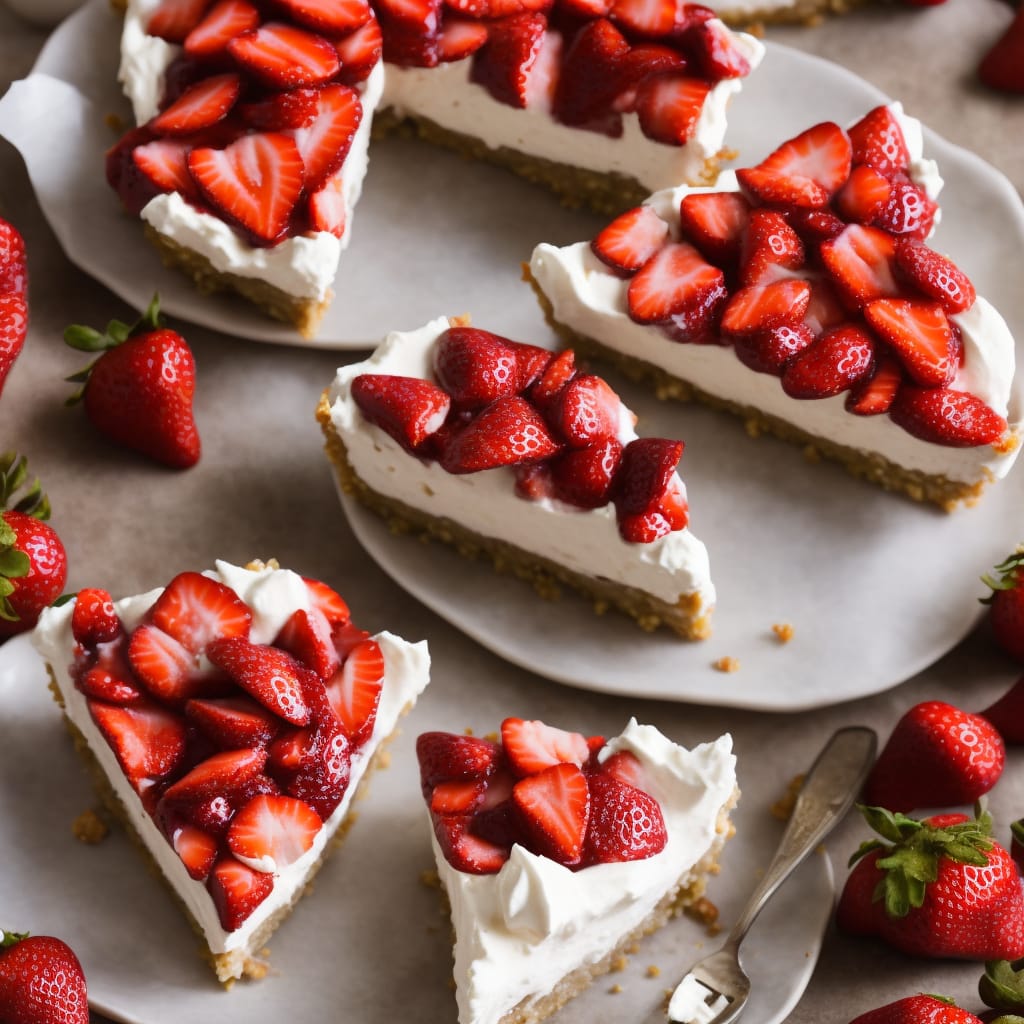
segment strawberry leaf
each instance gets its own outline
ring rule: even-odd
[[[25,552],[10,547],[0,552],[0,576],[7,580],[24,577],[30,572],[31,565],[29,557]]]
[[[64,342],[71,347],[81,351],[94,352],[104,350],[110,346],[108,337],[94,329],[81,325],[71,325],[64,330]]]
[[[995,567],[994,572],[999,574],[998,577],[988,574],[981,577],[982,581],[994,592],[979,600],[984,604],[990,604],[999,590],[1011,590],[1018,586],[1018,573],[1024,566],[1024,545],[1020,545],[1006,559]]]
[[[1010,827],[1013,838],[1020,844],[1024,845],[1024,819],[1020,819],[1012,823]]]
[[[17,933],[0,931],[0,949],[7,949],[28,938],[30,933]]]
[[[857,805],[870,827],[891,842],[898,843],[922,827],[922,823],[899,812],[895,813],[883,807],[871,807],[863,805]]]
[[[24,487],[28,476],[27,460],[13,451],[8,451],[0,455],[0,508],[15,510],[44,521],[50,518],[51,507],[46,495],[42,493],[41,486],[38,478],[31,483],[16,503],[12,504],[11,499],[15,492]],[[13,539],[5,540],[0,532],[0,544],[11,544]]]
[[[986,962],[985,972],[979,982],[979,995],[986,1005],[995,1009],[1024,1012],[1024,959],[1013,962],[1003,960]]]

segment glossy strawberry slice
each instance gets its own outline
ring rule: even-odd
[[[552,471],[551,466],[546,464],[530,464],[514,467],[515,482],[514,491],[517,496],[526,500],[538,501],[555,496],[555,488],[552,478]],[[559,456],[553,461],[559,461],[563,456]]]
[[[629,751],[622,750],[613,754],[602,762],[596,762],[593,766],[593,774],[612,777],[632,787],[645,791],[647,784],[646,772],[638,758]],[[594,823],[592,804],[592,826]]]
[[[279,0],[280,5],[294,21],[300,25],[328,35],[344,35],[367,23],[371,17],[371,10],[367,0]]]
[[[186,732],[183,720],[173,713],[152,705],[138,705],[134,707],[113,707],[88,699],[87,704],[91,717],[113,751],[122,770],[135,790],[140,793],[152,782],[165,778],[180,768],[185,756]]]
[[[639,323],[661,323],[687,308],[699,303],[721,287],[724,282],[724,276],[721,270],[706,262],[697,250],[687,243],[671,243],[663,247],[631,280],[626,294],[630,318]]]
[[[971,447],[994,444],[1000,441],[1007,429],[1007,421],[980,399],[970,393],[944,388],[926,388],[904,385],[897,394],[889,413],[892,420],[914,436],[929,442],[950,447]]]
[[[699,295],[661,326],[665,333],[675,341],[680,343],[703,344],[717,344],[722,343],[719,333],[721,316],[728,298],[728,291],[723,280],[721,284],[710,291]]]
[[[347,84],[353,85],[364,80],[379,62],[383,52],[383,37],[380,25],[376,18],[372,17],[366,24],[355,30],[340,40],[334,42],[341,64],[339,79]]]
[[[680,227],[684,237],[693,243],[707,259],[721,266],[730,266],[738,260],[741,242],[751,208],[749,203],[740,192],[710,192],[706,193],[692,193],[684,197],[680,205]]]
[[[458,870],[470,874],[492,874],[498,872],[508,859],[509,849],[489,842],[470,831],[471,818],[467,816],[451,815],[435,815],[434,820],[434,831],[440,848],[448,863]]]
[[[649,77],[637,88],[636,109],[643,132],[649,138],[671,145],[685,145],[691,138],[714,83],[677,72]]]
[[[926,386],[943,386],[951,382],[959,366],[959,346],[958,339],[939,303],[902,299],[881,299],[867,304],[864,309],[865,318],[879,336],[893,348],[910,375],[916,382]]]
[[[220,582],[198,573],[189,571],[177,575],[166,587],[151,609],[149,619],[157,627],[176,639],[192,654],[201,654],[214,639],[231,636],[248,636],[252,618],[250,610],[231,588]]]
[[[598,18],[606,18],[610,13],[613,0],[561,0],[560,9],[567,14],[589,21]]]
[[[841,233],[847,225],[829,209],[812,209],[789,206],[784,206],[780,208],[790,225],[807,245],[816,245],[833,238]]]
[[[844,391],[871,373],[875,358],[875,344],[869,333],[851,324],[836,328],[820,337],[790,360],[787,364],[781,378],[783,390],[793,399],[817,399],[831,397]]]
[[[612,0],[611,18],[624,30],[633,35],[658,39],[675,34],[683,34],[692,26],[715,16],[713,12],[696,4],[689,4],[673,0]]]
[[[865,224],[872,222],[884,209],[889,199],[892,188],[891,182],[880,172],[867,165],[855,165],[846,183],[840,190],[835,199],[836,208],[847,221],[853,221]]]
[[[488,40],[473,62],[470,74],[473,81],[487,89],[490,94],[501,103],[518,108],[527,107],[531,74],[541,52],[547,25],[547,17],[538,13],[522,13],[490,23]]]
[[[172,846],[184,864],[190,876],[197,881],[205,880],[216,862],[218,851],[218,844],[215,837],[192,825],[182,825],[175,829],[170,837]]]
[[[716,18],[701,22],[690,27],[683,37],[684,44],[693,57],[696,73],[712,81],[744,77],[750,74],[751,65],[739,45],[735,34],[728,29],[722,21]]]
[[[195,26],[201,21],[210,0],[162,0],[149,19],[146,26],[147,33],[173,43],[182,43]]]
[[[814,342],[816,336],[805,322],[793,324],[782,324],[769,330],[735,337],[734,345],[735,353],[742,363],[755,371],[781,376],[788,362]]]
[[[207,883],[216,908],[221,925],[228,932],[237,930],[252,913],[269,895],[274,886],[274,876],[261,872],[257,872],[230,856],[225,856],[214,865]]]
[[[362,118],[362,106],[357,92],[349,86],[336,84],[323,87],[317,95],[317,113],[311,125],[290,132],[295,141],[304,166],[304,182],[306,191],[311,193],[319,189],[326,179],[341,167],[350,150],[353,138]]]
[[[509,766],[520,777],[532,775],[552,766],[563,763],[581,766],[587,762],[589,751],[585,737],[578,733],[565,731],[536,720],[527,720],[511,717],[504,720],[501,726],[501,741]]]
[[[309,851],[323,823],[316,811],[302,800],[282,795],[258,795],[239,809],[231,823],[227,836],[228,847],[238,860],[254,870],[275,874],[293,864]]]
[[[889,410],[903,381],[903,372],[899,362],[887,352],[878,356],[873,374],[857,383],[850,391],[845,402],[845,408],[854,415],[869,416],[882,414]]]
[[[304,184],[304,164],[295,140],[281,133],[257,133],[242,137],[222,150],[195,148],[188,156],[189,170],[206,199],[222,213],[261,241],[272,242],[283,234]]]
[[[309,722],[310,714],[303,695],[300,675],[301,669],[293,659],[283,651],[264,645],[253,644],[240,636],[214,641],[206,651],[210,661],[225,672],[242,688],[268,709],[291,724],[303,726]]]
[[[619,75],[622,63],[631,48],[624,36],[608,19],[598,18],[581,28],[567,47],[555,91],[553,110],[556,119],[564,124],[592,129],[617,138],[622,134],[622,116],[611,107],[621,88]]]
[[[434,789],[430,797],[429,805],[432,812],[436,814],[464,814],[470,812],[482,801],[486,788],[486,782],[482,780],[465,780],[440,783]]]
[[[340,65],[336,50],[324,37],[281,22],[269,22],[228,42],[227,50],[233,59],[260,82],[270,88],[285,89],[326,83],[338,72]]]
[[[642,268],[665,243],[668,237],[668,226],[649,205],[641,205],[621,215],[604,228],[590,245],[596,256],[623,276],[629,276]]]
[[[514,787],[512,798],[528,837],[528,844],[538,853],[567,866],[579,863],[589,818],[590,802],[588,782],[579,766],[561,762],[517,782]]]
[[[524,343],[510,342],[509,346],[515,354],[517,369],[517,392],[523,393],[532,387],[542,376],[554,358],[555,354],[547,349]]]
[[[889,296],[900,295],[900,288],[894,277],[895,242],[891,235],[876,228],[851,224],[833,239],[822,244],[820,254],[826,269],[841,294],[853,308],[860,309],[868,302]]]
[[[804,280],[783,280],[764,285],[756,285],[739,290],[733,294],[723,312],[721,324],[723,332],[733,336],[739,336],[771,330],[785,323],[795,324],[802,320],[810,301],[810,285]]]
[[[613,488],[613,499],[620,516],[641,516],[655,511],[668,490],[684,448],[683,442],[665,439],[645,437],[633,440],[625,447],[617,476]]]
[[[349,607],[344,599],[334,590],[323,582],[312,578],[303,577],[312,607],[324,615],[332,628],[347,624],[351,617]]]
[[[354,746],[358,746],[367,740],[372,733],[385,675],[385,663],[382,651],[376,640],[368,639],[354,648],[345,660],[344,664],[327,685],[327,695],[332,708]]]
[[[668,836],[660,806],[653,797],[618,777],[613,771],[607,770],[590,776],[590,813],[583,851],[583,863],[588,864],[609,863],[642,860],[661,852],[667,844]]]
[[[677,50],[662,44],[645,42],[631,46],[616,63],[616,92],[612,104],[614,111],[632,111],[636,109],[637,91],[640,85],[650,77],[670,72],[685,73],[689,66],[687,58]]]
[[[196,803],[219,796],[229,797],[260,776],[267,761],[267,751],[261,747],[255,747],[217,753],[203,761],[170,786],[164,793],[164,800],[173,803]]]
[[[551,475],[554,497],[582,508],[596,508],[604,506],[608,502],[614,477],[620,463],[623,447],[619,441],[611,437],[582,448],[571,449],[563,453],[552,462]]]
[[[72,614],[72,634],[77,642],[86,647],[91,647],[114,640],[123,633],[123,627],[115,609],[112,597],[106,590],[95,588],[83,588],[76,596],[75,604]]]
[[[530,391],[530,398],[535,405],[542,409],[548,408],[576,374],[575,357],[572,349],[567,349],[554,356]]]
[[[896,235],[924,240],[930,234],[939,205],[920,187],[909,181],[895,181],[892,186],[889,198],[884,207],[874,220],[874,224]]]
[[[360,643],[369,637],[368,631],[359,628],[350,622],[332,624],[332,639],[339,656],[342,660]]]
[[[497,744],[487,739],[444,732],[426,732],[417,737],[416,749],[423,789],[426,793],[442,782],[457,780],[483,779],[492,774],[497,767],[500,754]]]
[[[295,89],[284,92],[268,94],[256,101],[242,104],[238,107],[238,112],[244,122],[251,127],[261,131],[278,131],[309,126],[319,113],[319,90],[313,87]]]
[[[188,135],[205,129],[226,117],[236,103],[241,91],[241,78],[236,74],[223,74],[204,79],[192,86],[150,122],[152,130],[162,135]]]
[[[480,412],[470,423],[457,433],[441,455],[441,465],[450,473],[461,474],[545,459],[554,454],[559,448],[539,413],[526,401],[519,397],[505,397],[499,399]]]
[[[558,431],[561,438],[574,448],[584,448],[596,442],[615,437],[619,428],[621,402],[615,393],[602,378],[589,374],[576,376],[562,391],[555,407],[549,415],[550,422]]]
[[[972,282],[951,260],[920,242],[904,239],[897,243],[895,251],[895,262],[900,277],[913,285],[928,297],[940,303],[947,314],[954,314],[969,309],[976,300],[976,293]]]
[[[795,270],[802,267],[805,259],[804,247],[799,237],[780,213],[767,209],[756,209],[750,213],[743,239],[740,267],[740,282],[743,287],[760,284],[767,284],[786,276],[778,274],[778,269]]]
[[[266,709],[246,697],[231,697],[218,699],[192,699],[185,704],[184,711],[187,719],[195,723],[220,749],[231,750],[255,747],[269,742],[280,731],[282,723]]]
[[[481,329],[465,326],[450,327],[439,337],[434,352],[434,369],[438,382],[451,397],[455,409],[479,409],[502,397],[513,395],[519,391],[519,365],[513,341]]]
[[[285,783],[287,794],[307,802],[324,821],[334,812],[348,788],[350,777],[352,746],[344,730],[336,720],[324,719],[311,729],[303,730],[298,769]]]
[[[854,162],[872,167],[886,177],[906,171],[909,163],[909,154],[902,131],[896,118],[886,104],[875,108],[848,130],[852,145]]]
[[[134,674],[152,695],[163,701],[177,703],[207,693],[211,677],[199,669],[196,656],[174,638],[156,626],[145,624],[135,630],[130,639],[128,650],[128,657]]]
[[[297,609],[288,619],[274,640],[274,646],[282,649],[291,655],[301,664],[315,673],[322,679],[329,679],[340,666],[340,658],[333,642],[331,625],[323,614],[316,609]]]
[[[311,227],[315,230],[331,233],[339,238],[344,238],[347,221],[347,212],[345,194],[345,187],[339,174],[327,180],[322,186],[309,197],[309,211]]]
[[[191,147],[189,141],[170,138],[155,140],[134,148],[131,153],[131,160],[147,181],[151,183],[156,192],[179,192],[188,199],[198,199],[198,190],[188,170],[187,155]]]
[[[820,277],[808,279],[811,291],[810,300],[803,321],[811,330],[814,335],[818,336],[826,331],[847,321],[848,315],[840,300],[836,289],[829,279]]]
[[[142,691],[132,677],[131,671],[127,669],[121,672],[113,671],[109,668],[97,665],[87,669],[76,678],[76,688],[86,696],[113,705],[133,705],[142,702]]]
[[[225,52],[232,39],[257,27],[260,21],[259,11],[246,0],[219,0],[184,39],[184,52],[191,57],[208,58],[218,56]]]
[[[352,381],[352,397],[367,420],[379,427],[409,451],[417,449],[440,428],[449,412],[451,400],[447,393],[432,383],[423,379],[371,374],[361,374]]]
[[[438,39],[438,58],[441,63],[460,60],[478,51],[487,41],[489,33],[487,24],[472,19],[448,16],[444,19]]]

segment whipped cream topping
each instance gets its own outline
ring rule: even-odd
[[[924,441],[903,430],[887,416],[857,416],[845,411],[846,394],[815,400],[794,400],[784,393],[777,377],[748,369],[728,346],[681,344],[668,338],[660,329],[637,324],[628,316],[627,293],[629,282],[616,276],[594,255],[588,241],[560,248],[545,243],[535,247],[530,271],[554,307],[554,318],[607,347],[661,368],[708,393],[792,423],[811,434],[841,445],[879,454],[905,468],[969,483],[1005,476],[1018,452],[1002,452],[991,446],[956,448]],[[950,387],[972,393],[1013,424],[1021,415],[1013,389],[1015,362],[1014,339],[1005,321],[990,303],[980,296],[970,310],[950,317],[961,329],[964,346],[964,363]],[[902,126],[910,157],[913,179],[935,199],[943,183],[935,162],[922,157],[923,139],[920,122],[904,113],[899,103],[890,106]],[[739,190],[734,170],[724,172],[713,188],[681,186],[656,192],[646,200],[678,236],[680,202],[688,193]]]
[[[444,316],[413,332],[392,332],[368,360],[339,369],[329,394],[332,422],[347,449],[349,461],[360,478],[374,490],[438,518],[449,518],[486,537],[498,538],[589,577],[598,577],[640,589],[672,604],[683,594],[698,593],[707,609],[715,602],[706,548],[688,529],[673,532],[649,544],[627,543],[619,533],[613,505],[587,510],[552,499],[526,500],[514,495],[514,470],[504,467],[463,475],[450,474],[437,463],[412,457],[389,435],[365,419],[350,395],[351,380],[364,372],[433,379],[432,360],[435,341],[450,325]],[[631,412],[621,405],[619,440],[626,443],[636,437]]]
[[[736,790],[735,759],[729,734],[689,750],[672,742],[653,726],[639,725],[633,718],[620,736],[609,741],[599,756],[602,761],[620,749],[633,753],[645,768],[646,789],[661,805],[668,838],[664,850],[645,860],[594,865],[575,871],[516,845],[500,871],[490,875],[465,874],[449,865],[434,838],[438,872],[449,898],[456,938],[454,968],[460,1024],[494,1024],[523,1000],[547,995],[566,974],[584,965],[597,963],[643,922],[663,898],[690,875],[702,858],[722,840],[720,817]]]
[[[76,689],[70,675],[75,644],[71,626],[74,601],[44,610],[31,640],[54,672],[68,718],[84,736],[126,812],[130,822],[163,874],[201,929],[213,954],[246,951],[251,940],[274,913],[290,905],[345,817],[353,797],[376,749],[393,731],[404,709],[413,703],[429,682],[429,655],[425,640],[413,645],[386,631],[376,635],[386,663],[384,683],[372,736],[352,757],[350,782],[342,800],[316,836],[309,851],[274,877],[274,888],[237,930],[228,933],[222,926],[212,899],[204,883],[191,878],[180,858],[144,808],[121,769],[111,748],[93,721],[84,696]],[[255,643],[271,643],[294,610],[310,608],[309,594],[300,576],[289,570],[268,568],[252,571],[218,560],[215,571],[207,574],[231,587],[253,612],[250,639]],[[127,631],[136,627],[162,592],[161,588],[114,603]]]

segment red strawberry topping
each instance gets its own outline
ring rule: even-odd
[[[256,8],[245,0],[219,0],[189,33],[184,40],[185,53],[192,57],[211,58],[223,54],[231,40],[244,33],[254,29],[259,25],[260,17]]]
[[[312,124],[291,131],[304,167],[304,182],[306,190],[311,193],[320,188],[329,176],[335,173],[344,162],[362,118],[362,107],[358,94],[350,86],[336,84],[323,87],[317,94],[317,112]]]
[[[791,397],[803,399],[818,399],[834,396],[848,389],[855,383],[870,374],[875,361],[875,345],[870,335],[858,326],[846,325],[828,332],[801,351],[787,364],[782,376],[782,389]]]
[[[873,168],[884,176],[889,177],[906,170],[910,159],[903,134],[898,122],[888,106],[882,105],[875,108],[848,130],[853,149],[853,161]]]
[[[896,299],[882,299],[867,303],[863,313],[874,331],[894,349],[910,375],[916,382],[925,386],[945,386],[951,382],[959,366],[959,338],[952,328],[942,308],[938,303]]]
[[[271,711],[291,724],[306,725],[310,719],[310,713],[304,698],[300,675],[301,669],[293,659],[284,652],[265,645],[256,645],[241,637],[227,637],[214,642],[208,647],[207,654],[212,663],[226,672],[238,685]]]
[[[330,678],[340,665],[340,657],[333,641],[331,625],[322,613],[314,609],[298,609],[290,616],[274,641],[274,646],[280,647],[322,679]]]
[[[853,308],[860,309],[868,302],[881,298],[897,296],[900,290],[894,276],[895,242],[891,235],[877,228],[851,224],[839,235],[821,245],[820,254],[826,269],[844,297]]]
[[[643,516],[657,511],[659,503],[668,491],[684,447],[682,442],[658,438],[639,438],[630,442],[624,449],[620,466],[614,485],[613,497],[619,516]]]
[[[871,223],[882,212],[888,202],[892,188],[891,182],[880,172],[867,165],[855,165],[852,170],[849,178],[836,197],[836,207],[845,220],[863,223]]]
[[[539,58],[545,38],[547,19],[540,13],[519,13],[489,24],[487,42],[480,50],[472,65],[471,80],[483,86],[498,101],[517,108],[527,108],[533,70]]]
[[[713,87],[712,82],[678,72],[648,77],[637,89],[636,108],[642,129],[647,136],[657,141],[672,145],[684,145],[690,140],[698,122],[708,95]]]
[[[976,292],[970,280],[951,260],[925,245],[910,239],[898,241],[895,251],[895,262],[900,276],[915,286],[928,297],[940,303],[947,314],[954,314],[969,309],[976,300]]]
[[[341,64],[340,78],[348,84],[355,84],[365,79],[380,60],[383,50],[383,37],[380,25],[376,18],[372,17],[367,23],[349,34],[344,39],[334,42]]]
[[[514,785],[512,798],[535,852],[568,866],[580,862],[589,817],[590,799],[587,779],[579,767],[573,764],[559,763],[522,779]]]
[[[445,18],[438,40],[438,58],[441,63],[460,60],[478,51],[487,41],[489,33],[487,25],[477,21],[450,16]]]
[[[920,239],[926,238],[931,232],[938,206],[923,189],[909,181],[894,181],[888,201],[874,220],[874,224],[896,235]]]
[[[280,22],[269,22],[228,42],[227,51],[235,61],[269,88],[284,89],[325,83],[337,73],[340,67],[339,59],[335,48],[323,37]]]
[[[903,381],[903,373],[900,363],[888,353],[883,353],[878,356],[873,374],[869,377],[863,378],[852,387],[846,400],[845,407],[849,412],[863,416],[878,415],[889,410]]]
[[[701,302],[721,288],[724,278],[722,271],[706,262],[694,247],[686,243],[670,243],[662,248],[630,281],[627,296],[629,316],[638,323],[659,323]]]
[[[502,466],[511,466],[548,458],[559,450],[559,445],[552,437],[539,413],[526,401],[519,397],[503,397],[488,406],[454,436],[441,455],[441,464],[450,474],[470,473]]]
[[[630,48],[627,40],[608,19],[598,18],[580,29],[566,50],[554,95],[553,112],[558,121],[566,125],[591,128],[616,138],[622,134],[622,115],[610,108],[619,92],[619,68]]]
[[[591,374],[576,376],[563,390],[551,415],[551,420],[562,438],[573,448],[585,448],[599,441],[614,438],[618,431],[621,405],[617,395],[601,378]]]
[[[176,828],[170,837],[173,848],[183,862],[190,877],[201,882],[207,878],[216,861],[218,853],[218,843],[215,837],[194,826],[185,824]]]
[[[757,209],[750,212],[743,240],[740,267],[740,282],[744,287],[770,283],[788,275],[779,273],[780,270],[796,270],[803,266],[805,258],[804,247],[799,237],[779,212],[766,209]]]
[[[347,657],[342,668],[327,685],[327,694],[331,706],[353,744],[362,744],[372,732],[384,680],[385,664],[382,651],[376,640],[370,639],[356,646]]]
[[[599,233],[592,243],[593,251],[604,263],[628,276],[641,269],[664,244],[668,236],[668,226],[655,212],[651,206],[643,205],[630,210],[613,221]]]
[[[801,322],[796,324],[783,324],[765,331],[737,336],[734,342],[734,351],[742,363],[755,371],[781,376],[787,364],[798,354],[808,348],[816,338],[808,323]]]
[[[741,336],[771,330],[785,323],[795,324],[801,321],[809,305],[811,290],[807,281],[791,279],[777,281],[764,285],[756,285],[740,289],[731,296],[722,314],[721,326],[724,333],[735,336]]]
[[[241,78],[236,74],[225,74],[203,79],[188,89],[150,122],[150,128],[159,134],[178,135],[188,135],[207,128],[226,117],[234,106],[241,92]]]
[[[680,225],[683,236],[693,243],[707,259],[724,267],[729,266],[738,260],[741,242],[751,208],[749,203],[740,192],[698,193],[686,195],[680,205]]]
[[[501,724],[501,740],[505,755],[512,770],[522,778],[563,763],[580,767],[588,762],[589,752],[585,737],[578,733],[565,731],[536,720],[524,720],[517,718],[506,718]]]
[[[414,451],[436,433],[445,421],[451,406],[451,399],[445,391],[430,382],[417,378],[370,374],[362,374],[353,379],[351,391],[353,399],[365,417],[410,451]]]
[[[215,754],[199,764],[165,790],[164,799],[172,803],[194,803],[238,792],[248,783],[260,776],[267,761],[267,751],[260,747],[222,752]]]
[[[349,623],[351,617],[349,607],[343,598],[329,586],[321,581],[305,577],[303,578],[313,608],[322,613],[333,628]]]
[[[499,748],[494,742],[477,737],[440,732],[429,732],[419,735],[416,744],[416,752],[420,767],[422,785],[426,791],[443,782],[456,780],[461,781],[484,778],[492,774],[498,764]]]
[[[220,637],[233,636],[247,637],[252,619],[250,611],[231,588],[220,582],[196,572],[184,572],[175,577],[168,585],[152,607],[149,617],[153,624],[176,639],[194,654],[203,653],[212,641]]]
[[[179,192],[187,198],[194,199],[198,197],[198,190],[188,170],[187,156],[191,146],[186,140],[171,139],[157,139],[134,148],[131,153],[131,159],[138,171],[160,192]]]
[[[185,753],[186,734],[184,725],[180,718],[168,711],[151,705],[131,707],[113,707],[89,699],[88,705],[91,716],[113,751],[122,770],[136,791],[141,793],[156,781],[167,777],[181,766]]]
[[[185,704],[184,711],[187,718],[194,722],[220,749],[231,750],[254,747],[267,743],[277,735],[282,725],[279,719],[261,706],[247,697],[229,697],[218,699],[192,699]]]
[[[660,807],[653,797],[623,780],[610,771],[604,771],[590,776],[590,817],[582,857],[587,864],[630,861],[645,859],[662,851],[667,843],[667,833]]]
[[[255,870],[275,874],[294,863],[310,850],[323,823],[316,811],[303,801],[285,795],[258,795],[243,806],[235,815],[227,834],[227,845],[238,860]]]
[[[458,870],[471,874],[492,874],[499,871],[508,858],[508,849],[494,844],[470,832],[469,828],[470,820],[467,816],[434,815],[434,829],[438,843],[447,861]]]
[[[482,780],[455,780],[438,784],[433,790],[430,799],[430,810],[437,814],[460,814],[470,812],[482,801],[486,788],[486,782]]]
[[[257,101],[242,104],[239,108],[239,113],[245,123],[256,129],[263,131],[278,131],[309,126],[317,116],[319,109],[320,90],[314,87],[292,89],[286,92],[272,93]]]
[[[124,631],[114,606],[111,596],[107,591],[96,588],[85,588],[77,593],[72,619],[72,634],[77,642],[88,647],[115,640]]]
[[[182,43],[202,18],[206,10],[209,0],[161,0],[160,4],[150,17],[146,27],[147,32],[172,43]]]
[[[554,402],[565,386],[572,380],[576,373],[574,350],[567,349],[554,356],[530,391],[530,397],[533,403],[543,410]]]
[[[900,390],[890,410],[890,417],[900,426],[916,437],[932,443],[953,447],[972,447],[997,443],[1003,438],[1008,428],[1006,420],[980,399],[969,393],[942,387],[924,388],[905,385]]]
[[[344,35],[366,24],[371,18],[371,10],[367,0],[279,0],[282,8],[298,23],[316,31],[331,35]]]
[[[514,395],[521,389],[519,383],[519,365],[514,343],[508,339],[478,328],[461,326],[450,328],[439,337],[434,352],[434,368],[439,384],[451,397],[455,409],[480,409],[503,397]]]
[[[150,625],[142,625],[132,633],[128,648],[128,657],[135,675],[152,695],[164,701],[178,704],[188,699],[208,692],[208,678],[199,670],[197,658],[177,640],[157,627]]]
[[[613,481],[621,459],[623,448],[616,438],[608,438],[583,448],[567,450],[553,461],[551,471],[554,496],[565,502],[584,508],[595,508],[604,506],[609,500]]]
[[[736,37],[721,20],[714,18],[692,25],[685,34],[685,41],[692,50],[698,74],[714,81],[747,76],[751,70],[750,62],[739,46]]]
[[[252,869],[230,856],[226,856],[216,863],[210,875],[208,886],[214,901],[222,927],[227,931],[235,931],[269,895],[275,885],[273,876]]]

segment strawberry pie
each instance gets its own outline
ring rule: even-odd
[[[108,805],[135,836],[201,936],[220,981],[263,974],[266,968],[256,958],[350,823],[349,805],[403,712],[413,705],[428,682],[429,658],[425,642],[410,644],[387,631],[374,637],[352,624],[346,602],[325,584],[260,562],[244,569],[220,561],[213,573],[182,572],[163,589],[114,602],[104,590],[85,589],[71,603],[45,609],[33,638],[51,673],[54,695]]]
[[[244,0],[129,0],[122,37],[120,77],[138,123],[108,154],[107,176],[129,213],[140,217],[167,264],[191,274],[199,289],[236,291],[311,336],[326,307],[366,170],[370,127],[378,104],[389,109],[378,130],[410,122],[424,136],[508,167],[559,192],[566,200],[616,212],[669,183],[713,181],[726,127],[726,106],[764,54],[760,42],[729,30],[707,7],[658,0],[448,0],[285,0],[269,5]]]
[[[455,936],[454,972],[460,1024],[538,1024],[585,988],[641,937],[662,927],[670,918],[702,896],[707,875],[716,871],[720,849],[733,830],[728,815],[739,796],[729,735],[689,750],[672,742],[655,728],[632,720],[617,738],[587,737],[539,722],[507,717],[494,740],[443,732],[424,733],[417,740],[423,794],[429,809],[437,871],[450,904]]]
[[[1017,456],[1019,411],[1013,395],[1015,342],[1005,322],[953,260],[927,243],[940,214],[937,199],[942,182],[934,162],[922,158],[922,126],[895,104],[874,109],[846,131],[831,122],[816,125],[782,145],[757,166],[723,174],[714,189],[682,187],[661,191],[611,223],[592,240],[561,248],[543,243],[534,252],[527,272],[550,322],[574,347],[609,358],[630,375],[653,382],[660,396],[698,398],[744,416],[753,434],[764,429],[842,462],[850,471],[892,490],[946,507],[973,502],[987,484],[1005,475]]]
[[[576,365],[572,351],[557,353],[504,338],[460,321],[440,318],[411,333],[392,333],[367,361],[341,368],[317,411],[340,487],[388,521],[456,546],[462,554],[488,554],[498,566],[534,582],[541,594],[551,594],[561,582],[578,590],[602,609],[610,605],[634,617],[646,630],[663,624],[691,640],[708,635],[714,596],[705,546],[689,531],[686,487],[675,471],[684,447],[681,441],[636,436],[635,418],[604,380]]]

